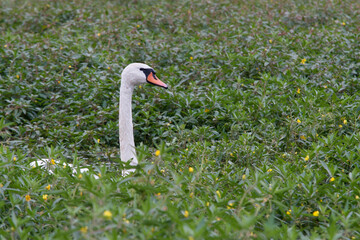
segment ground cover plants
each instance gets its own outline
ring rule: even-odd
[[[360,239],[360,233],[360,132],[360,80],[360,3],[356,0],[291,1],[287,0],[209,1],[130,1],[80,0],[74,1],[4,0],[0,5],[0,239],[274,239]],[[118,124],[120,71],[130,62],[144,62],[156,69],[158,77],[170,86],[167,91],[148,85],[136,89],[133,98],[134,131],[140,163],[135,174],[122,178],[121,171],[124,167],[119,159]],[[41,158],[53,159],[54,175],[38,167],[30,168],[30,162]],[[74,175],[64,163],[90,167],[90,172]]]

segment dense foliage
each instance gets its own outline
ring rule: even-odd
[[[360,39],[360,2],[356,0],[291,1],[287,0],[249,0],[137,1],[79,0],[75,1],[3,0],[0,6],[0,239],[84,238],[89,239],[270,239],[351,239],[360,238]],[[160,79],[169,85],[168,91],[148,85],[136,89],[133,98],[134,131],[140,163],[136,173],[126,177],[121,176],[122,165],[119,157],[118,119],[120,72],[130,62],[144,62],[154,67]],[[53,176],[40,167],[30,168],[30,162],[43,158],[58,160]],[[75,175],[61,163],[71,163],[77,166],[90,166],[90,173]]]

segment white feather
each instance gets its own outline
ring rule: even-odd
[[[120,97],[119,110],[119,130],[120,152],[120,156],[122,161],[126,163],[130,161],[130,166],[135,166],[139,163],[136,155],[133,131],[132,110],[132,96],[135,86],[142,84],[147,82],[146,76],[141,69],[152,69],[148,65],[141,63],[132,63],[127,66],[123,71],[121,75]],[[30,163],[31,167],[39,166],[44,169],[48,170],[49,173],[52,174],[55,167],[51,162],[50,159],[43,159]],[[128,170],[123,170],[122,175],[125,176],[136,170],[134,169],[126,169]],[[76,169],[74,169],[72,164],[68,164],[69,167],[72,168],[73,175],[78,175]],[[89,169],[85,167],[86,168],[80,168],[80,173],[89,171]],[[55,161],[56,164],[59,164],[59,161]],[[98,176],[93,175],[97,180]],[[163,84],[163,86],[167,88],[166,84]]]

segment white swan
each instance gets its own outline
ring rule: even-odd
[[[136,166],[138,162],[136,155],[133,132],[132,111],[132,104],[131,104],[134,87],[147,82],[148,83],[168,89],[167,85],[157,78],[154,69],[145,64],[141,63],[130,63],[123,71],[121,75],[120,97],[119,110],[119,129],[120,153],[121,161],[126,162],[131,161],[130,166]],[[30,163],[31,168],[39,166],[47,170],[51,175],[56,166],[60,165],[59,161],[51,159],[42,159]],[[78,175],[77,171],[72,164],[65,164],[64,167],[68,166],[72,169],[73,175]],[[125,176],[136,170],[134,169],[122,170],[122,175]],[[87,172],[89,168],[83,167],[80,168],[80,173]],[[98,176],[94,175],[97,180]]]
[[[135,146],[133,133],[132,110],[132,96],[134,87],[147,82],[148,83],[168,89],[167,85],[157,78],[155,72],[152,68],[145,64],[141,63],[131,63],[124,69],[121,75],[120,97],[119,110],[119,130],[120,152],[121,161],[126,162],[130,161],[130,166],[136,166],[138,163],[135,150]],[[126,175],[136,170],[133,169],[123,170],[123,175]]]

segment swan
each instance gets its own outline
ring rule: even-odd
[[[119,103],[119,131],[120,153],[120,157],[122,162],[126,163],[130,161],[130,166],[135,166],[139,163],[136,155],[133,131],[132,110],[132,96],[134,88],[139,85],[146,83],[148,83],[168,89],[167,85],[157,78],[155,71],[149,66],[143,63],[131,63],[123,69],[121,76],[120,94]],[[41,159],[30,163],[31,168],[39,166],[49,172],[47,173],[53,174],[54,167],[60,165],[60,161],[51,159]],[[64,163],[64,168],[68,166],[72,169],[73,176],[79,174],[72,164],[68,164]],[[134,169],[127,169],[122,171],[122,175],[125,176],[136,170]],[[89,168],[81,167],[80,169],[80,173],[87,172]],[[94,175],[97,180],[98,176]]]
[[[119,109],[119,131],[120,153],[120,157],[122,162],[126,163],[130,161],[130,166],[135,166],[139,163],[136,155],[133,131],[132,108],[132,97],[134,88],[139,85],[146,83],[149,83],[166,89],[169,87],[159,79],[158,79],[154,70],[149,66],[143,63],[132,63],[127,66],[123,69],[121,76],[120,96]],[[123,175],[126,175],[130,173],[135,171],[135,169],[129,169],[127,170],[123,170]]]

